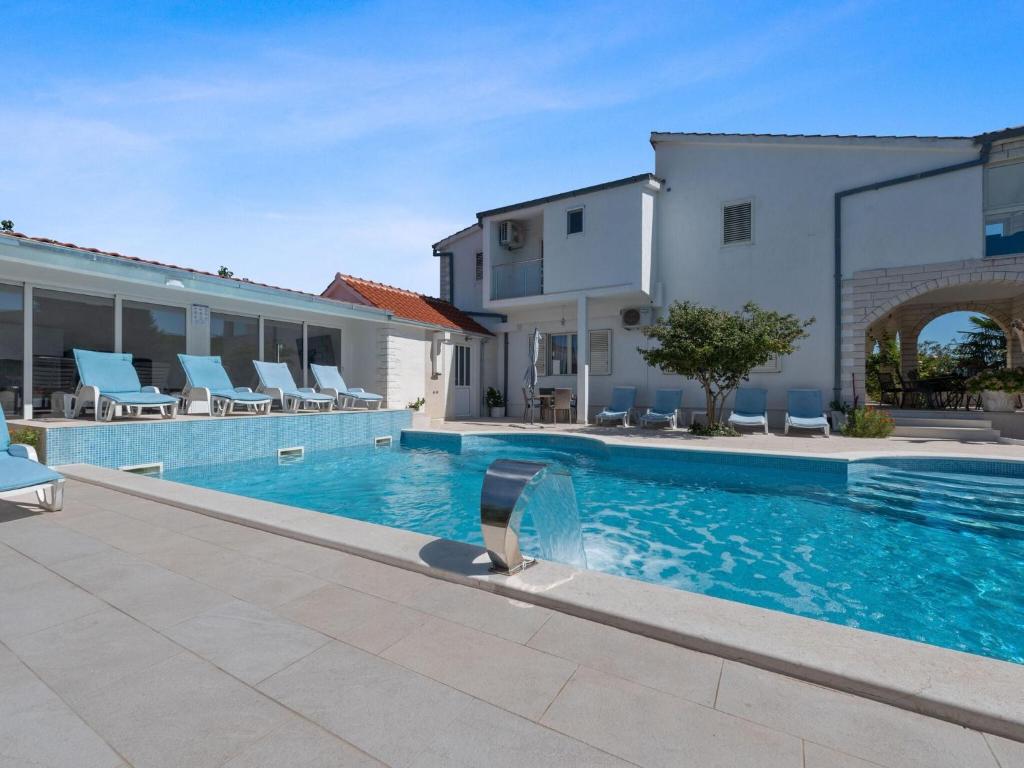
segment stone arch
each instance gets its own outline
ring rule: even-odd
[[[1019,275],[1015,273],[1013,277],[1005,276],[1005,273],[972,273],[972,274],[932,279],[896,294],[887,300],[880,306],[873,310],[868,312],[863,321],[865,327],[869,327],[880,318],[913,299],[944,288],[997,283],[1020,285],[1024,291],[1024,275]]]

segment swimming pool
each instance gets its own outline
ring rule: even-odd
[[[569,469],[574,482],[589,567],[614,574],[1024,664],[1024,464],[933,459],[883,459],[855,462],[611,446],[568,436],[472,436],[408,433],[407,445],[388,448],[351,448],[311,453],[293,464],[266,459],[166,471],[163,478],[481,545],[478,499],[486,466],[499,457],[553,462]],[[521,539],[524,552],[537,552],[536,534],[527,518]]]

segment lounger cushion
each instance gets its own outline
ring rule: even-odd
[[[132,364],[133,355],[126,353],[113,353],[74,349],[73,352],[81,381],[83,385],[97,387],[102,393],[111,392],[137,392],[141,390],[141,385],[136,371]]]
[[[101,396],[107,398],[120,405],[138,405],[142,406],[146,405],[153,406],[174,404],[178,402],[177,398],[173,396],[164,394],[141,392],[109,392],[101,390]]]
[[[822,428],[828,426],[828,420],[823,416],[819,417],[805,418],[789,416],[789,423],[793,426],[801,428]]]
[[[212,395],[238,402],[265,403],[272,399],[268,396],[261,393],[238,391],[231,389],[214,389],[210,391]]]
[[[374,401],[383,400],[382,395],[367,392],[362,390],[349,390],[349,391],[342,393],[356,399],[368,401]]]
[[[221,390],[235,390],[223,366],[221,358],[217,356],[203,356],[178,354],[179,359],[192,386],[208,388],[219,394]]]
[[[14,490],[52,482],[61,479],[61,475],[38,462],[23,458],[15,457],[5,452],[0,454],[0,492]]]
[[[764,425],[766,422],[766,418],[763,414],[759,415],[755,415],[732,413],[727,421],[742,425]]]
[[[641,416],[641,419],[652,421],[670,421],[675,414],[673,413],[661,413],[656,411],[652,411]]]
[[[324,402],[333,402],[334,398],[325,394],[301,390],[291,392],[285,392],[286,395],[305,401]]]

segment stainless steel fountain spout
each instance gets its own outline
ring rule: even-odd
[[[522,556],[519,545],[519,529],[523,514],[523,506],[517,503],[524,489],[535,477],[547,468],[547,463],[499,459],[493,462],[487,470],[481,494],[481,526],[485,545],[492,564],[492,571],[509,575],[519,572],[534,563],[534,559]]]

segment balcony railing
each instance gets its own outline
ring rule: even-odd
[[[543,294],[543,259],[530,260],[496,265],[492,266],[491,285],[491,299],[496,300],[538,295]]]

